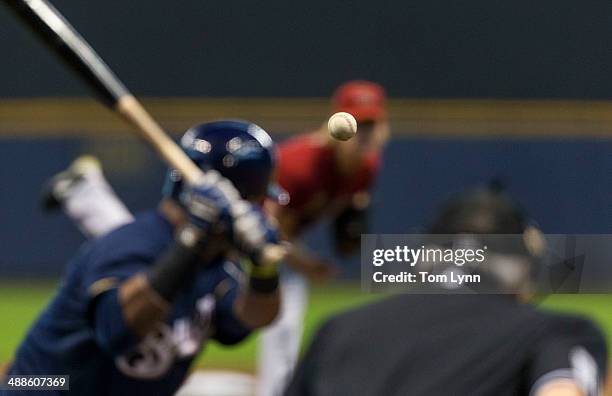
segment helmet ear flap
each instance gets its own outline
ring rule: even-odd
[[[181,173],[177,169],[170,168],[167,172],[162,189],[162,193],[163,197],[172,199],[180,203],[179,197],[183,189],[183,181]],[[187,150],[188,155],[204,172],[209,171],[211,167],[202,163],[201,159],[196,158]]]
[[[177,202],[180,202],[179,197],[183,188],[183,183],[182,176],[179,171],[173,168],[168,168],[162,189],[162,193],[163,197],[171,199]],[[202,166],[205,160],[205,155],[202,154],[187,147],[185,142],[189,139],[193,139],[193,130],[188,130],[181,140],[181,146],[189,158],[205,172],[209,167]]]

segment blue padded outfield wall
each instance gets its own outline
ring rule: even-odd
[[[384,167],[376,186],[374,197],[373,232],[402,233],[418,230],[433,214],[437,206],[452,193],[497,177],[509,183],[509,190],[527,209],[547,233],[612,233],[612,140],[571,138],[566,140],[534,138],[514,139],[439,139],[396,137],[387,145]],[[66,262],[83,240],[78,231],[61,215],[44,215],[39,207],[38,196],[42,184],[49,176],[65,167],[74,156],[86,152],[94,152],[102,158],[110,182],[132,210],[139,211],[154,206],[159,197],[165,169],[156,157],[132,138],[75,139],[39,138],[5,138],[0,141],[0,177],[3,183],[0,198],[0,276],[55,276],[60,274]],[[306,238],[326,255],[330,252],[326,227],[317,227]],[[356,273],[357,259],[345,263],[349,273]],[[114,161],[105,160],[110,154]]]

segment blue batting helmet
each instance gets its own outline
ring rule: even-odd
[[[244,199],[253,200],[261,199],[275,189],[271,187],[271,180],[275,164],[274,144],[268,133],[254,123],[236,120],[221,120],[197,125],[189,129],[181,139],[180,144],[190,158],[204,171],[214,169],[231,181]],[[182,187],[182,179],[179,172],[170,169],[164,189],[165,195],[177,200]]]

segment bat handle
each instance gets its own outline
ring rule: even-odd
[[[203,172],[179,147],[164,131],[161,127],[151,116],[134,96],[130,95],[125,95],[118,100],[115,106],[116,111],[124,117],[129,123],[135,127],[138,134],[150,144],[167,163],[180,172],[182,176],[188,183],[193,184],[203,176]]]

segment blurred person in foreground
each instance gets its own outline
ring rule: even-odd
[[[335,271],[331,263],[321,258],[299,243],[299,239],[308,227],[326,218],[333,220],[333,237],[338,252],[346,256],[359,250],[360,235],[367,232],[368,209],[370,202],[369,191],[379,170],[382,150],[390,132],[386,114],[384,89],[378,84],[367,81],[350,81],[337,88],[332,100],[332,112],[344,111],[353,114],[358,123],[358,133],[350,141],[337,141],[330,137],[326,123],[317,130],[296,136],[279,144],[276,171],[279,199],[265,200],[265,211],[278,221],[281,238],[292,242],[293,246],[286,260],[286,266],[281,272],[281,306],[278,318],[263,331],[258,357],[258,396],[276,396],[281,394],[291,376],[298,357],[308,296],[307,280],[325,280],[331,278]],[[121,225],[133,222],[133,216],[117,196],[104,177],[98,162],[89,157],[81,157],[67,170],[53,179],[45,196],[46,206],[52,208],[61,207],[87,237],[98,238]]]
[[[429,234],[451,234],[460,237],[490,234],[522,234],[523,245],[512,245],[512,250],[498,252],[499,265],[492,264],[482,272],[504,292],[504,287],[517,292],[507,294],[415,294],[395,296],[333,317],[321,327],[300,364],[286,394],[292,396],[367,395],[439,395],[494,396],[507,395],[557,396],[600,396],[607,366],[606,342],[600,331],[589,321],[578,316],[554,314],[541,311],[525,303],[529,299],[532,270],[542,252],[543,236],[530,224],[522,210],[503,193],[489,189],[478,189],[463,194],[447,204],[429,229]]]
[[[169,171],[163,198],[156,209],[149,210],[98,238],[85,243],[69,264],[62,284],[54,297],[29,330],[8,370],[7,375],[70,375],[70,394],[87,395],[173,395],[182,383],[195,357],[210,339],[229,345],[239,343],[254,329],[268,325],[277,314],[279,302],[277,265],[263,262],[261,254],[265,245],[278,243],[277,232],[263,214],[261,203],[268,192],[274,168],[274,146],[269,135],[255,124],[239,121],[218,121],[192,127],[182,138],[181,145],[188,155],[206,174],[195,185],[186,185],[176,171]],[[249,262],[248,276],[244,274],[237,260]],[[0,393],[14,395],[23,393],[17,389]]]

